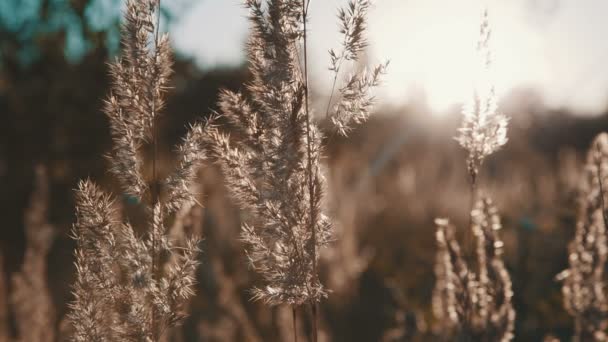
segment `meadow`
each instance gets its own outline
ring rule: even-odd
[[[570,341],[608,341],[607,261],[608,140],[606,115],[585,116],[572,110],[550,108],[533,89],[518,89],[499,95],[494,86],[493,18],[502,14],[480,6],[477,36],[470,36],[474,49],[471,95],[439,116],[423,101],[397,105],[382,101],[384,80],[391,72],[391,60],[371,62],[365,52],[375,43],[368,38],[369,14],[376,7],[370,0],[347,0],[337,11],[335,28],[341,36],[322,62],[310,53],[309,9],[316,0],[244,0],[249,28],[244,65],[200,70],[193,61],[174,52],[171,34],[162,29],[173,17],[160,0],[125,0],[118,20],[101,30],[90,29],[85,19],[87,0],[73,3],[89,51],[77,62],[66,55],[67,32],[42,30],[26,39],[24,27],[13,31],[3,23],[0,47],[0,197],[4,220],[0,240],[0,341]],[[310,73],[311,65],[328,65],[328,91]],[[52,4],[45,2],[38,19],[42,26],[52,15]],[[107,39],[117,31],[120,42],[114,54]],[[22,51],[37,50],[25,59]]]

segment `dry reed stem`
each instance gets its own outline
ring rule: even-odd
[[[166,330],[182,321],[185,315],[182,309],[188,299],[193,296],[199,239],[195,237],[186,239],[177,247],[168,237],[165,221],[182,208],[190,206],[194,200],[192,187],[197,171],[205,157],[203,153],[203,125],[194,125],[178,150],[178,165],[176,170],[162,182],[157,170],[158,130],[157,118],[164,105],[164,96],[171,73],[171,53],[167,35],[159,35],[160,0],[127,0],[123,30],[123,56],[110,65],[113,86],[104,111],[109,118],[114,147],[109,157],[111,169],[125,194],[135,198],[148,216],[144,236],[137,236],[135,226],[118,218],[112,196],[106,194],[90,180],[80,182],[76,191],[77,220],[73,228],[73,235],[77,242],[76,260],[77,278],[74,288],[75,299],[71,306],[70,319],[75,328],[74,341],[161,341]],[[145,163],[140,151],[143,146],[152,144],[151,180],[144,179]],[[165,199],[160,195],[165,189]]]
[[[31,196],[29,205],[25,212],[24,220],[26,239],[26,247],[24,259],[20,271],[12,276],[12,292],[10,296],[11,306],[15,316],[19,341],[36,342],[52,341],[55,337],[55,308],[48,285],[47,276],[47,256],[54,240],[55,233],[54,228],[48,221],[49,188],[46,170],[43,166],[38,166],[35,170],[35,176],[34,189]]]
[[[565,309],[575,318],[575,333],[573,337],[574,341],[604,341],[608,339],[605,331],[608,327],[608,302],[605,291],[607,282],[605,273],[605,269],[608,258],[608,247],[606,237],[606,209],[604,205],[606,195],[604,187],[608,162],[608,134],[602,132],[594,140],[589,150],[586,163],[579,187],[578,211],[575,235],[568,247],[569,259],[569,267],[557,276],[558,280],[563,281],[562,290]]]
[[[9,335],[8,314],[8,310],[7,287],[5,283],[4,260],[3,255],[4,254],[0,253],[0,342],[8,342],[10,337]]]
[[[242,224],[242,238],[247,246],[248,257],[254,270],[262,276],[265,285],[253,289],[254,297],[271,305],[310,306],[312,315],[312,339],[317,341],[318,303],[327,293],[318,278],[318,264],[319,250],[328,244],[331,231],[331,221],[323,214],[325,183],[321,162],[323,151],[323,136],[310,107],[308,72],[309,63],[307,33],[309,0],[246,0],[245,5],[250,10],[251,34],[248,45],[249,68],[253,77],[245,92],[237,94],[225,90],[220,96],[219,113],[228,123],[235,135],[221,132],[212,121],[208,130],[209,156],[220,166],[231,194],[242,209],[252,214]],[[340,90],[340,98],[331,114],[334,131],[344,134],[352,123],[363,121],[369,113],[373,99],[369,91],[377,85],[382,68],[376,68],[372,75],[358,74],[351,76]],[[364,25],[358,25],[346,48],[353,50],[352,61],[357,58]],[[355,11],[353,19],[360,24],[365,11]],[[352,0],[349,6],[358,6],[367,0]]]
[[[483,197],[476,202],[472,215],[472,224],[470,228],[477,241],[475,252],[476,259],[474,263],[467,263],[456,239],[455,228],[445,219],[437,219],[437,240],[439,248],[435,268],[437,281],[433,294],[433,311],[438,321],[438,327],[443,337],[449,339],[483,341],[510,341],[513,337],[515,314],[511,300],[513,295],[511,280],[502,259],[503,244],[498,235],[501,225],[497,210],[489,199]],[[472,267],[477,265],[477,271]]]

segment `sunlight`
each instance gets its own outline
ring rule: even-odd
[[[406,11],[395,11],[394,7],[405,6],[394,0],[389,0],[390,5],[378,6],[370,24],[374,55],[391,56],[391,68],[384,91],[388,97],[395,100],[402,99],[407,90],[414,84],[424,89],[429,105],[434,112],[444,112],[455,104],[465,102],[470,96],[476,74],[476,62],[475,51],[478,33],[478,22],[484,7],[476,1],[464,1],[456,3],[443,3],[439,7],[436,0],[408,2]],[[514,7],[504,6],[496,6],[489,9],[494,34],[491,47],[494,52],[495,69],[492,78],[499,94],[518,84],[526,83],[534,71],[525,69],[525,65],[513,52],[518,47],[531,48],[534,35],[514,26],[512,20],[506,26],[503,20],[495,20],[492,9],[501,11],[501,17],[506,16],[505,12],[519,16]],[[407,13],[405,18],[396,16],[394,12]]]
[[[604,15],[608,10],[608,2],[601,0],[574,2],[551,0],[464,0],[453,2],[434,0],[382,0],[375,3],[369,17],[369,48],[368,63],[373,64],[388,58],[391,62],[388,76],[378,95],[383,102],[398,105],[408,101],[428,104],[434,112],[443,112],[468,99],[471,87],[471,58],[475,48],[479,17],[487,5],[494,30],[493,46],[496,72],[493,81],[499,94],[506,95],[515,88],[534,89],[550,108],[570,108],[582,113],[600,113],[608,102],[605,90],[608,86],[608,78],[605,73],[599,72],[608,54],[608,46],[602,36],[608,27]],[[238,65],[245,60],[244,47],[247,31],[246,16],[238,0],[206,0],[194,8],[175,28],[174,45],[184,55],[193,57],[202,68],[223,65]],[[327,50],[340,44],[336,28],[336,8],[346,3],[346,0],[315,1],[311,9],[311,53],[314,61],[311,65],[311,75],[323,91],[330,87]],[[220,35],[205,35],[221,20],[228,17],[230,23]]]

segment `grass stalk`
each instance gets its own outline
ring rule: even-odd
[[[307,29],[308,9],[311,0],[302,0],[303,32],[304,87],[304,100],[307,136],[307,171],[309,198],[309,211],[310,219],[309,223],[312,237],[312,253],[313,283],[316,284],[317,272],[317,263],[316,250],[317,240],[316,238],[314,194],[313,175],[311,136],[311,122],[309,106],[309,93],[308,70]],[[310,302],[312,315],[312,338],[313,342],[317,342],[318,317],[316,301],[314,299]]]

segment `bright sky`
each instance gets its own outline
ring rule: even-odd
[[[482,10],[487,6],[493,30],[494,66],[495,81],[499,94],[505,94],[515,88],[524,87],[536,89],[550,107],[565,107],[588,113],[597,113],[608,107],[608,33],[608,0],[460,0],[456,1],[436,0],[377,0],[370,14],[369,33],[369,64],[389,59],[391,63],[383,86],[378,97],[396,104],[406,102],[416,96],[426,95],[426,99],[433,110],[443,111],[455,104],[464,102],[470,93],[472,76],[470,72]],[[193,56],[202,67],[240,64],[244,58],[244,44],[247,33],[246,11],[239,0],[200,0],[171,31],[177,49],[183,54]],[[336,9],[347,0],[312,0],[310,32],[311,56],[310,61],[313,77],[321,87],[329,87],[330,78],[327,50],[332,47],[339,47],[339,35],[337,31]]]

